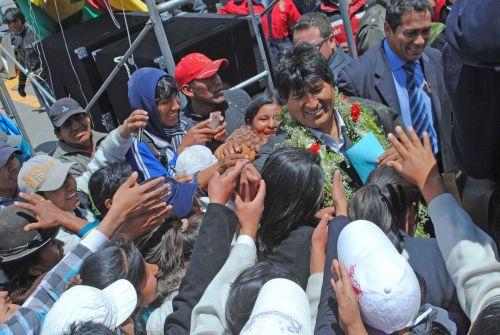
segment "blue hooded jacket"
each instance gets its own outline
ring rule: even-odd
[[[163,126],[157,111],[156,102],[156,87],[159,80],[165,76],[169,76],[166,72],[155,68],[141,68],[134,72],[130,78],[128,84],[128,97],[133,110],[137,109],[141,109],[148,112],[149,119],[145,129],[148,133],[156,138],[152,140],[167,148],[170,147],[169,143],[170,139],[167,134],[163,131]],[[131,165],[134,170],[138,172],[141,179],[144,180],[161,176],[172,176],[177,154],[171,149],[172,155],[168,155],[169,163],[164,166],[145,142],[138,142],[135,138],[132,145],[126,156],[127,162]]]
[[[157,111],[156,102],[156,87],[159,81],[162,77],[169,76],[167,73],[159,69],[146,67],[147,68],[141,68],[134,72],[130,78],[128,84],[128,97],[133,110],[137,109],[141,109],[148,112],[149,120],[145,129],[150,133],[160,138],[168,141],[169,140],[163,130],[162,124]]]

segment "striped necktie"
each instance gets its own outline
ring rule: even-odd
[[[437,153],[437,142],[436,140],[437,136],[433,126],[425,108],[424,100],[422,94],[426,94],[422,89],[418,87],[415,77],[415,72],[416,62],[409,63],[406,63],[403,67],[407,75],[407,80],[406,84],[408,93],[410,112],[413,128],[421,140],[422,138],[424,130],[429,136],[434,153]]]

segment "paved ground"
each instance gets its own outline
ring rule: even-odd
[[[26,130],[26,134],[36,152],[44,152],[48,153],[54,145],[56,140],[51,123],[46,113],[41,113],[36,110],[40,105],[36,97],[30,83],[26,87],[27,96],[23,98],[17,92],[17,87],[18,79],[16,78],[10,80],[5,80],[5,84],[17,109],[17,114],[19,117],[21,122]]]

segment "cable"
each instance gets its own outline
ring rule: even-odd
[[[74,74],[76,78],[82,95],[84,99],[86,104],[88,104],[88,100],[83,91],[83,88],[79,78],[72,61],[70,52],[68,47],[63,28],[61,23],[59,11],[58,12],[57,0],[53,0],[54,2],[57,16],[63,39],[70,64]]]
[[[108,0],[103,0],[103,1],[110,16],[113,22],[118,29],[121,29],[121,25],[119,23],[116,19],[113,13],[111,6],[109,4]]]
[[[120,0],[122,9],[123,16],[124,18],[127,35],[129,44],[129,46],[130,48],[132,44],[131,41],[131,37],[129,28],[128,24],[128,20],[126,15],[124,7],[123,0]],[[133,53],[132,53],[129,58],[136,69],[137,70],[138,68],[135,62],[134,55]]]
[[[54,89],[52,77],[50,68],[45,54],[43,45],[40,36],[40,31],[38,22],[33,10],[31,1],[29,0],[28,1],[30,10],[30,14],[34,22],[35,35],[39,38],[39,43],[36,44],[37,50],[37,54],[40,62],[40,66],[41,66],[43,70],[43,64],[40,55],[40,50],[42,51],[41,54],[42,54],[45,61],[45,64],[47,64],[47,70],[49,77],[49,85],[51,89],[53,95],[54,93]],[[46,81],[42,78],[43,82],[45,82]]]

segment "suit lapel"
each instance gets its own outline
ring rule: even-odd
[[[428,84],[430,89],[430,95],[434,117],[437,118],[438,125],[441,124],[441,109],[440,100],[436,89],[438,86],[438,80],[437,75],[440,73],[438,68],[437,70],[427,53],[425,49],[422,55],[422,65],[424,73],[424,77]]]
[[[380,96],[382,102],[396,111],[400,114],[400,107],[395,86],[394,81],[390,67],[387,60],[382,46],[379,51],[377,62],[374,74],[375,78],[375,88]]]

